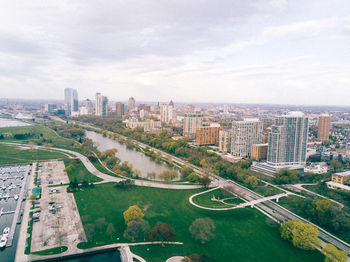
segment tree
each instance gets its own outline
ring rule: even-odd
[[[125,238],[132,241],[133,242],[136,240],[134,239],[143,238],[145,241],[146,235],[146,234],[149,230],[150,227],[148,222],[145,220],[137,219],[133,219],[135,220],[130,221],[123,235],[124,237]]]
[[[295,246],[302,249],[309,250],[315,249],[315,247],[319,244],[318,233],[318,229],[312,225],[307,223],[304,223],[298,220],[292,220],[282,224],[282,225],[280,229],[281,235],[283,239],[291,241],[293,244]]]
[[[341,250],[338,250],[335,246],[331,244],[327,244],[327,245],[323,247],[321,251],[325,256],[325,262],[346,262],[348,258],[348,256],[346,252]]]
[[[151,229],[148,234],[149,240],[152,241],[157,241],[157,240],[162,242],[162,246],[164,246],[164,241],[168,241],[173,238],[174,238],[176,234],[175,233],[174,231],[168,223],[157,222],[156,226]]]
[[[166,170],[164,171],[158,175],[159,179],[161,179],[165,181],[169,182],[173,180],[178,177],[178,175],[177,171],[173,170]]]
[[[254,176],[249,176],[245,179],[244,183],[248,185],[249,187],[254,188],[258,185],[258,181],[256,177]]]
[[[106,230],[106,233],[109,237],[111,241],[113,238],[113,236],[116,232],[114,225],[111,223],[109,223]]]
[[[189,230],[192,235],[195,239],[195,240],[199,240],[203,244],[214,238],[214,236],[213,231],[216,229],[213,220],[209,218],[199,218],[195,220],[189,228]]]
[[[200,177],[194,172],[192,172],[187,178],[187,180],[193,183],[198,183],[200,181]]]
[[[134,168],[133,172],[133,176],[137,178],[141,175],[141,171],[139,169],[135,168]]]
[[[200,179],[200,184],[204,186],[204,187],[208,187],[210,185],[211,181],[211,180],[208,175],[204,175],[206,176],[202,176]]]
[[[188,167],[187,165],[183,165],[180,170],[181,175],[182,173],[183,178],[187,178],[188,176],[194,172],[192,168]]]
[[[127,224],[132,220],[137,219],[141,219],[145,216],[144,215],[142,211],[137,205],[132,205],[134,206],[130,206],[123,214],[126,225]]]
[[[336,160],[331,160],[329,163],[332,171],[337,172],[339,172],[343,170],[343,165],[340,161]]]

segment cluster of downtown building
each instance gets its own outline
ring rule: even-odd
[[[235,161],[248,158],[255,160],[252,169],[260,172],[272,174],[283,168],[297,169],[305,166],[307,158],[307,149],[309,134],[309,117],[301,112],[290,112],[274,117],[274,122],[266,127],[259,118],[243,118],[239,120],[233,120],[229,125],[223,126],[214,121],[207,122],[200,110],[190,106],[181,109],[175,108],[174,103],[158,104],[152,106],[144,104],[137,105],[135,100],[132,96],[127,103],[117,102],[111,106],[107,98],[100,93],[96,93],[95,103],[88,99],[83,100],[79,108],[78,103],[78,95],[76,89],[66,88],[65,93],[65,115],[70,116],[93,115],[108,117],[122,118],[127,127],[132,129],[141,128],[146,132],[157,134],[164,132],[181,133],[182,136],[192,139],[191,146],[212,146],[215,152],[230,161]],[[318,140],[328,140],[330,131],[330,115],[320,115],[318,123]],[[227,106],[224,106],[224,114],[227,114]]]

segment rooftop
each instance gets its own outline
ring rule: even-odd
[[[350,176],[350,171],[343,171],[345,172],[333,173],[336,175],[345,177],[346,176]]]

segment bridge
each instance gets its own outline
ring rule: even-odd
[[[222,187],[216,187],[206,191],[198,193],[193,195],[189,198],[189,202],[193,205],[199,208],[209,210],[218,211],[231,210],[240,208],[244,208],[249,206],[253,209],[255,205],[259,203],[271,200],[276,200],[276,202],[278,202],[280,198],[285,197],[289,195],[292,195],[293,193],[288,192],[275,195],[267,197],[265,197],[251,201],[236,205],[231,207],[223,208],[216,208],[204,207],[197,204],[193,202],[193,198],[199,195],[207,193],[218,189]]]

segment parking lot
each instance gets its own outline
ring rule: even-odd
[[[66,191],[66,186],[60,186],[52,187],[52,185],[67,184],[69,180],[67,175],[64,171],[64,163],[61,161],[49,161],[51,162],[40,163],[38,171],[38,180],[41,185],[41,199],[35,202],[35,207],[33,211],[34,224],[33,229],[32,236],[31,251],[34,252],[61,246],[66,246],[70,248],[76,248],[76,246],[79,242],[86,241],[86,238],[77,208],[73,194],[68,194]]]

